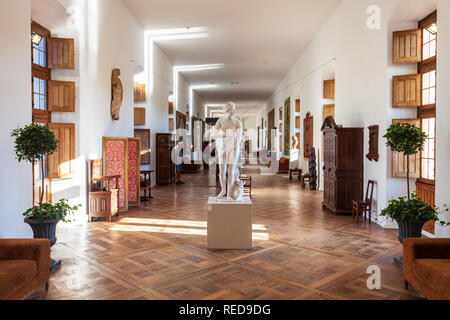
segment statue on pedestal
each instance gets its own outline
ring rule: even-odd
[[[238,166],[240,161],[242,136],[243,130],[242,122],[234,116],[235,110],[235,104],[231,102],[227,102],[224,108],[225,115],[220,119],[218,121],[214,129],[213,133],[216,144],[216,154],[220,172],[219,176],[221,187],[221,191],[217,197],[217,199],[222,199],[238,201],[242,200],[243,190],[243,183],[239,178]]]

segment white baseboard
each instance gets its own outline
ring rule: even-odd
[[[432,234],[426,231],[422,230],[422,235],[428,238],[435,238],[435,235]]]

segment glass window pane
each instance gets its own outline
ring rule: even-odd
[[[429,138],[434,139],[435,137],[436,121],[436,119],[434,118],[430,118],[429,121]]]
[[[429,58],[430,58],[430,44],[428,43],[424,45],[423,50],[423,60],[425,60]]]
[[[430,32],[427,31],[429,30],[423,29],[423,42],[424,44],[430,41]]]
[[[423,105],[428,105],[429,103],[429,89],[425,89],[423,92]]]
[[[428,133],[429,123],[429,119],[422,119],[422,127],[423,133],[424,131],[427,135]]]
[[[429,148],[429,158],[431,159],[435,159],[435,139],[430,139]]]
[[[432,40],[434,41],[430,42],[430,57],[432,57],[436,55],[436,40]]]
[[[46,96],[41,95],[40,98],[40,109],[42,110],[46,110],[45,97]]]
[[[434,165],[434,161],[432,160],[428,160],[428,179],[433,180],[435,179]]]
[[[33,63],[38,64],[39,62],[39,51],[37,49],[33,49]]]
[[[39,65],[45,67],[45,56],[44,52],[40,52],[40,56]]]
[[[429,73],[430,81],[430,83],[429,81],[431,87],[435,87],[436,85],[436,72],[435,70]]]
[[[426,141],[423,148],[422,154],[422,158],[427,159],[425,158],[429,158],[429,144],[427,139]]]
[[[33,108],[38,109],[39,109],[39,94],[34,94],[33,101]]]
[[[39,93],[39,79],[34,77],[33,80],[33,92],[35,93]]]
[[[429,92],[430,96],[429,94],[429,104],[434,104],[436,103],[436,99],[435,95],[436,91],[436,88],[431,88]]]
[[[423,88],[426,89],[424,88],[429,88],[430,80],[430,73],[427,73],[423,74]]]
[[[40,80],[40,93],[44,95],[46,95],[46,81],[44,80]]]
[[[422,159],[422,176],[423,178],[428,179],[428,161],[426,159]]]
[[[46,39],[43,37],[41,41],[39,47],[40,45],[40,50],[45,52],[46,50],[45,51],[46,47]]]

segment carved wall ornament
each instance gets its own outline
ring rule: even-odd
[[[378,148],[378,143],[379,127],[378,125],[374,125],[369,127],[369,152],[366,156],[370,161],[375,160],[373,161],[378,161],[379,157]]]
[[[112,74],[112,93],[111,112],[111,116],[113,120],[119,120],[120,109],[123,101],[123,88],[122,83],[119,77],[121,73],[119,69],[113,69]]]
[[[311,116],[310,112],[308,112],[304,120],[304,141],[303,139],[304,147],[304,158],[309,160],[310,156],[310,150],[313,146],[313,116]]]

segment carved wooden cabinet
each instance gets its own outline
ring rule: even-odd
[[[174,181],[175,177],[175,167],[171,159],[171,154],[174,147],[173,134],[157,134],[156,139],[156,181],[157,185],[167,185]]]
[[[336,125],[332,117],[326,118],[322,129],[324,136],[324,197],[323,206],[335,214],[347,214],[351,213],[352,207],[352,200],[360,201],[363,197],[363,178],[364,150],[363,146],[364,128],[345,128]]]

